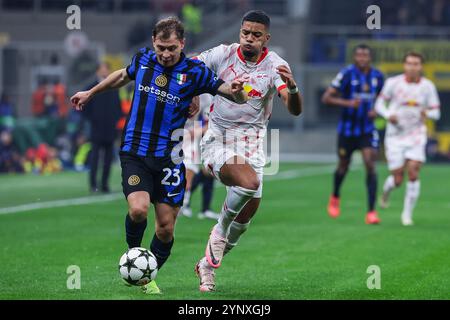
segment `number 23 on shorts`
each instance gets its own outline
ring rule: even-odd
[[[170,186],[177,186],[180,184],[181,180],[180,173],[180,169],[175,168],[173,169],[169,168],[165,168],[161,171],[163,171],[165,175],[161,181],[162,186],[163,185]],[[169,180],[169,179],[173,181],[171,183]],[[172,177],[175,179],[170,179]]]

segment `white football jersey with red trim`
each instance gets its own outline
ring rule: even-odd
[[[222,79],[227,82],[230,82],[236,78],[244,76],[248,76],[250,80],[244,87],[251,99],[245,104],[238,104],[231,101],[218,95],[214,97],[209,120],[209,125],[212,130],[223,133],[225,130],[248,135],[256,134],[258,138],[262,138],[265,134],[267,123],[271,115],[274,95],[287,86],[276,72],[276,67],[283,65],[290,67],[287,62],[281,58],[275,53],[264,48],[263,53],[258,62],[252,63],[245,60],[241,52],[239,44],[235,43],[230,45],[221,45],[201,53],[198,57]]]

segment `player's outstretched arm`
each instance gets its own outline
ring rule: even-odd
[[[336,106],[352,108],[358,108],[360,104],[360,100],[358,99],[347,99],[341,98],[339,92],[336,88],[332,87],[328,87],[322,96],[322,100],[321,98],[322,103],[329,105]]]
[[[72,96],[70,100],[75,109],[81,111],[88,101],[96,94],[107,90],[121,87],[130,82],[132,80],[128,76],[125,68],[113,72],[105,79],[95,86],[89,90],[85,91],[81,91]]]
[[[248,78],[242,77],[244,78],[238,78],[234,80],[230,83],[223,83],[218,89],[217,93],[222,96],[230,100],[239,104],[244,104],[250,99],[244,89],[244,83],[248,81]]]
[[[297,85],[295,81],[291,72],[287,66],[282,65],[277,68],[277,73],[286,84],[287,88],[282,89],[280,92],[281,98],[291,114],[297,116],[301,114],[303,110],[302,101]]]

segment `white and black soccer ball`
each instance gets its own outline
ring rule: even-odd
[[[119,271],[122,278],[128,283],[132,285],[141,286],[146,284],[155,279],[158,270],[157,267],[157,261],[155,256],[148,249],[140,247],[136,247],[127,250],[121,257],[119,263]]]

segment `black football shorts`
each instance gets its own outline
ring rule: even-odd
[[[148,157],[144,157],[121,151],[120,156],[122,171],[122,182],[123,192],[126,198],[132,193],[138,191],[144,191],[149,192],[151,203],[166,203],[172,206],[181,206],[183,202],[186,182],[185,177],[185,167],[183,161],[176,165],[170,158]]]
[[[365,134],[361,136],[354,136],[348,137],[341,135],[338,136],[338,154],[339,156],[347,159],[351,159],[352,154],[355,150],[359,150],[367,148],[371,148],[378,149],[379,145],[379,138],[378,133],[375,129],[373,132]]]

